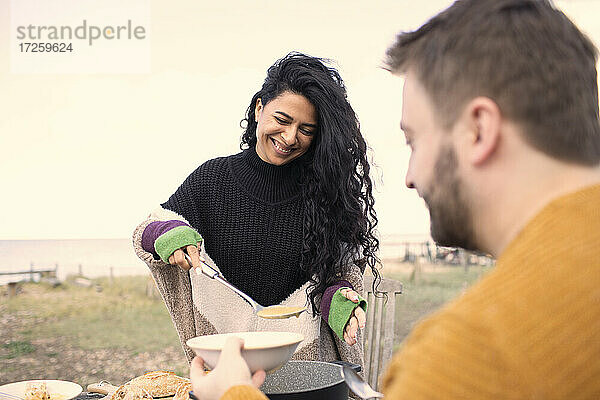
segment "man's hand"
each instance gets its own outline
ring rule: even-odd
[[[241,355],[241,349],[243,346],[243,340],[235,337],[228,338],[215,368],[209,373],[205,373],[204,368],[204,361],[199,357],[194,358],[191,365],[190,376],[192,383],[192,388],[195,395],[201,400],[218,400],[229,388],[239,385],[251,385],[258,388],[263,384],[266,376],[265,371],[259,370],[252,376],[247,364]]]
[[[344,330],[344,338],[345,342],[349,345],[353,345],[357,343],[357,333],[359,328],[364,328],[366,324],[366,315],[364,311],[361,307],[357,307],[348,321]],[[354,303],[358,303],[359,301],[358,293],[351,289],[343,289],[339,292],[348,299],[354,302]]]

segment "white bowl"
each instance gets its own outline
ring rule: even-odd
[[[30,380],[28,381],[24,381],[12,383],[0,386],[0,392],[6,393],[24,398],[26,390],[28,384],[37,384],[46,383],[47,390],[51,399],[62,400],[67,400],[75,397],[82,392],[82,387],[79,385],[73,382],[58,380]]]
[[[232,336],[238,337],[244,340],[244,346],[241,352],[242,356],[247,363],[252,374],[261,369],[268,373],[273,372],[282,366],[290,359],[298,345],[304,338],[302,334],[289,332],[240,332],[238,333],[231,333],[201,336],[189,339],[186,343],[194,352],[204,360],[206,366],[212,369],[216,366],[222,349],[227,339]]]

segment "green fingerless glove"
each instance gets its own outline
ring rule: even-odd
[[[335,293],[332,298],[329,312],[328,321],[330,327],[341,340],[344,340],[343,335],[344,329],[350,318],[353,312],[357,307],[361,307],[366,313],[367,307],[367,301],[359,295],[359,302],[355,303],[348,299],[343,295],[341,294],[341,290],[347,288],[340,288]]]
[[[203,240],[199,233],[189,226],[178,226],[168,231],[161,235],[156,239],[154,244],[155,250],[163,262],[169,263],[168,259],[176,250],[189,245],[193,245],[195,246]]]

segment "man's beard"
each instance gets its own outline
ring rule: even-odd
[[[455,151],[450,144],[442,147],[434,168],[434,179],[428,194],[424,195],[424,199],[429,209],[430,215],[430,228],[432,237],[440,246],[459,247],[469,250],[478,250],[475,242],[472,217],[468,201],[461,181],[457,172],[458,163]]]

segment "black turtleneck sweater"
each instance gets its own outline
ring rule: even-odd
[[[162,206],[183,216],[203,237],[206,251],[219,267],[225,278],[263,305],[278,304],[307,281],[307,274],[300,269],[300,259],[302,244],[302,228],[303,206],[300,188],[298,163],[294,162],[281,166],[275,166],[260,159],[255,150],[251,148],[232,156],[213,159],[203,164],[194,171]]]

